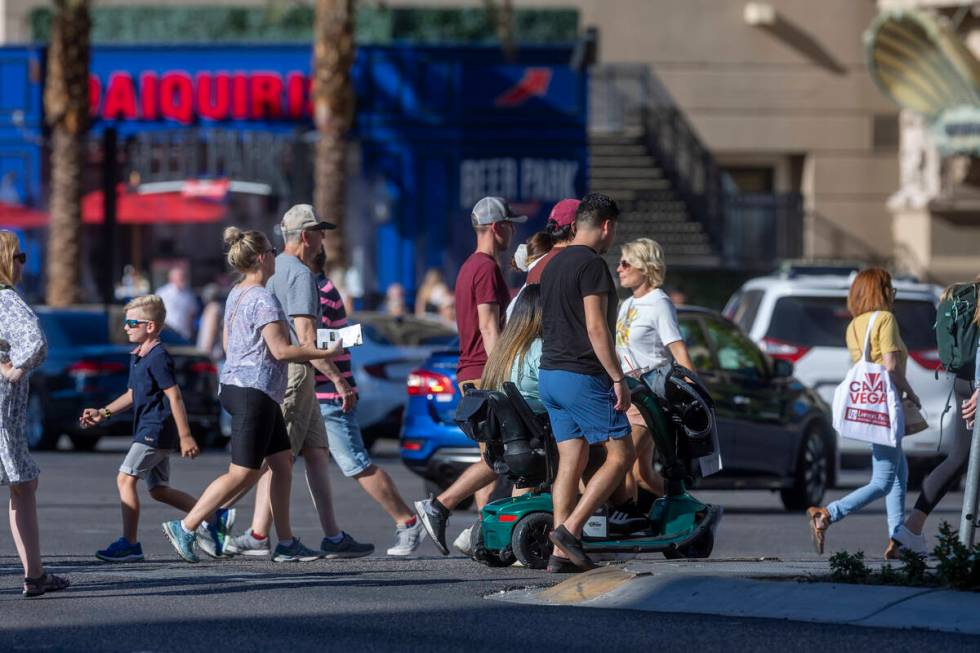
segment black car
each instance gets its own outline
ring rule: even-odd
[[[779,490],[786,509],[799,510],[821,503],[825,490],[835,482],[837,458],[829,408],[816,393],[793,378],[792,363],[768,358],[735,324],[713,311],[691,307],[678,308],[679,324],[695,368],[714,398],[724,470],[698,482],[700,486]],[[437,352],[408,378],[409,399],[402,434],[402,458],[407,467],[425,479],[429,492],[447,487],[467,465],[479,459],[479,452],[452,421],[460,393],[454,377],[458,351]]]
[[[104,406],[127,390],[130,352],[135,347],[126,341],[121,329],[123,314],[117,306],[108,312],[101,308],[60,308],[38,307],[36,311],[49,348],[47,359],[31,376],[28,412],[28,438],[31,448],[53,450],[62,434],[67,434],[77,450],[92,450],[102,436],[132,436],[132,413],[126,410],[94,428],[81,429],[78,420],[84,408]],[[220,408],[217,399],[217,369],[209,358],[171,330],[165,328],[160,338],[174,358],[178,384],[181,389],[192,431],[201,446],[222,445],[224,441],[219,425]]]

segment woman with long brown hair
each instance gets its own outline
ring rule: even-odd
[[[505,381],[513,382],[535,412],[544,412],[538,389],[538,367],[540,362],[542,325],[541,320],[540,285],[532,284],[525,287],[514,305],[514,309],[488,360],[481,378],[481,389],[499,390]]]
[[[900,335],[898,322],[892,312],[895,292],[890,274],[882,268],[870,268],[860,272],[853,281],[848,296],[848,309],[853,318],[846,330],[846,340],[851,359],[855,363],[865,355],[864,344],[867,335],[870,361],[885,366],[897,391],[917,406],[921,406],[919,399],[907,381],[905,374],[908,350]],[[810,507],[807,512],[810,527],[817,553],[823,553],[826,531],[830,524],[835,523],[882,497],[886,499],[889,545],[885,555],[889,555],[894,547],[892,539],[903,524],[908,469],[900,438],[897,446],[872,444],[872,477],[869,483],[825,507]]]

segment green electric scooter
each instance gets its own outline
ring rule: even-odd
[[[707,558],[713,550],[714,532],[722,515],[721,507],[702,503],[686,491],[690,461],[715,452],[713,404],[705,388],[690,371],[675,365],[659,398],[644,381],[630,380],[632,400],[647,423],[662,464],[666,495],[654,501],[645,527],[628,534],[610,534],[604,508],[590,518],[581,537],[586,550],[591,553],[636,552],[661,552],[666,558]],[[553,547],[546,536],[552,527],[552,500],[550,489],[557,467],[557,449],[546,415],[536,415],[513,384],[505,383],[503,392],[473,390],[462,403],[456,420],[469,436],[485,443],[485,460],[499,473],[507,475],[518,487],[532,488],[525,495],[490,502],[483,508],[478,526],[472,529],[473,558],[490,566],[508,566],[518,559],[526,568],[545,569]]]

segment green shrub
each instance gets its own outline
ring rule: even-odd
[[[867,581],[870,575],[871,571],[864,562],[864,554],[862,550],[854,554],[845,551],[841,551],[831,556],[829,561],[831,572],[831,577],[834,582],[854,584],[855,583],[863,583]]]

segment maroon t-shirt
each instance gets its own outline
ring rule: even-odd
[[[462,265],[456,280],[455,293],[456,318],[458,327],[461,351],[457,368],[457,382],[470,381],[480,378],[488,358],[479,326],[477,307],[481,304],[498,304],[501,328],[503,327],[506,307],[510,300],[510,293],[496,260],[485,253],[475,252]]]
[[[540,259],[528,273],[526,279],[526,284],[540,284],[541,280],[541,276],[545,268],[548,264],[563,248],[553,247],[549,252]]]

